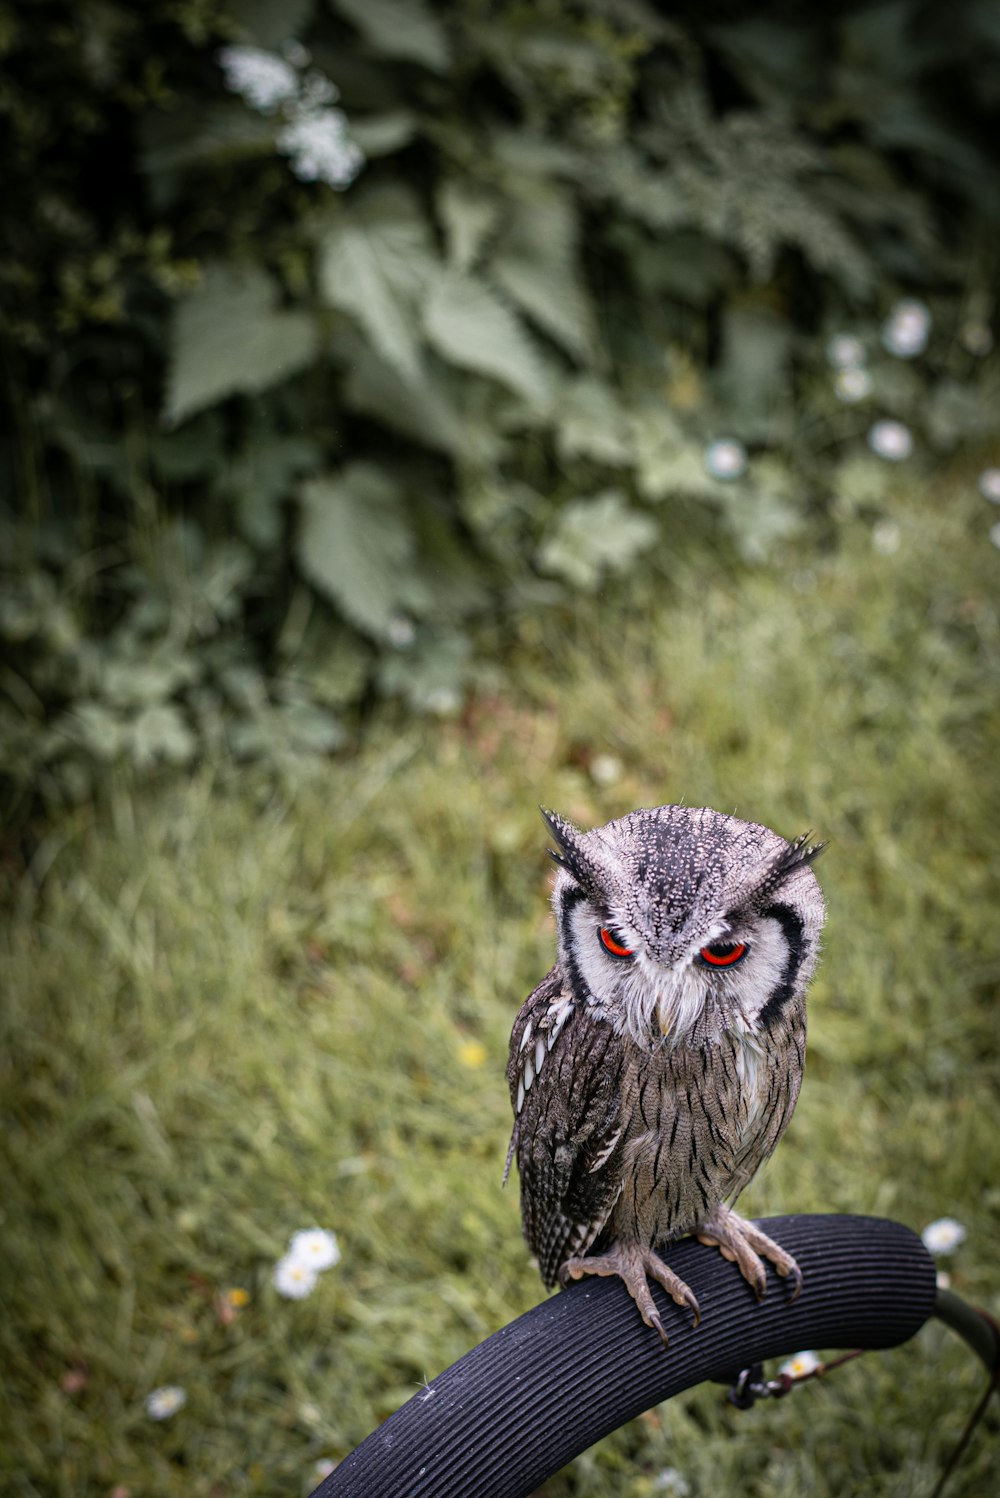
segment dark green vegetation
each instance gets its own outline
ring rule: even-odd
[[[905,420],[923,458],[984,437],[998,404],[997,374],[989,362],[1000,204],[995,155],[1000,36],[993,0],[806,6],[789,26],[752,18],[734,4],[654,6],[639,0],[327,0],[38,0],[26,7],[0,1],[5,216],[0,237],[0,334],[4,348],[0,450],[0,637],[11,668],[0,679],[0,779],[19,818],[39,802],[75,805],[110,763],[188,766],[223,736],[236,757],[285,765],[327,753],[353,734],[358,704],[399,694],[415,707],[448,712],[485,674],[477,626],[641,570],[648,556],[673,573],[691,526],[754,560],[829,512],[849,481],[859,441],[878,416]],[[932,340],[916,362],[882,354],[877,330],[902,294],[920,295],[935,315]],[[859,334],[871,364],[871,392],[845,405],[823,356],[829,336]],[[720,436],[749,445],[747,473],[726,485],[705,472],[702,449]],[[249,73],[226,59],[234,43],[264,49]],[[321,133],[308,163],[292,139],[303,128]]]
[[[786,545],[780,566],[758,568],[693,559],[666,585],[637,585],[548,615],[524,615],[506,669],[516,687],[477,695],[455,723],[402,722],[381,708],[361,752],[280,786],[271,774],[214,761],[180,784],[138,792],[112,787],[99,807],[60,823],[23,884],[4,947],[5,1262],[3,1432],[6,1491],[27,1494],[289,1494],[309,1488],[316,1459],[341,1457],[402,1399],[542,1293],[518,1231],[516,1190],[499,1189],[510,1118],[502,1074],[512,1014],[552,959],[540,800],[591,824],[638,804],[685,798],[831,839],[819,868],[831,910],[824,958],[813,991],[807,1079],[791,1132],[743,1204],[756,1213],[801,1209],[878,1212],[920,1227],[947,1212],[965,1224],[969,1238],[949,1262],[959,1292],[1000,1312],[997,955],[995,927],[998,715],[997,553],[983,535],[982,502],[963,468],[925,488],[897,479],[883,495],[884,515],[900,527],[895,553],[874,549],[870,516],[845,517],[830,548]],[[903,1351],[870,1357],[772,1407],[737,1414],[709,1387],[648,1414],[546,1485],[546,1494],[640,1498],[676,1467],[694,1495],[924,1495],[982,1382],[971,1358],[951,1335],[929,1328]],[[292,1230],[318,1222],[338,1232],[343,1257],[304,1302],[279,1299],[269,1275]],[[982,1434],[952,1491],[983,1498],[993,1465]],[[144,1414],[144,1396],[163,1383],[185,1388],[187,1406],[161,1425]],[[222,1301],[237,1286],[250,1302],[230,1318]]]
[[[0,229],[0,842],[3,1150],[0,1476],[22,1498],[296,1493],[433,1374],[541,1295],[518,1231],[516,1190],[499,1191],[510,1118],[502,1072],[512,1015],[553,958],[540,801],[592,824],[639,805],[681,798],[824,837],[830,932],[814,993],[807,1082],[791,1132],[745,1207],[885,1212],[917,1227],[948,1213],[969,1232],[950,1262],[957,1289],[1000,1312],[996,876],[1000,519],[1000,360],[996,357],[1000,31],[992,0],[824,5],[779,26],[723,2],[667,8],[632,0],[41,0],[0,3],[4,213]],[[650,1413],[546,1485],[550,1498],[742,1492],[749,1498],[920,1498],[958,1432],[979,1375],[958,1343],[930,1329],[909,1350],[864,1360],[780,1405],[738,1416],[710,1388]],[[318,1224],[337,1232],[343,1256],[303,1301],[280,1298],[270,1276],[293,1231]],[[984,1498],[991,1468],[980,1439],[952,1493]],[[176,1384],[187,1404],[160,1424],[146,1414],[147,1395]],[[869,451],[873,424],[889,419],[889,456]]]

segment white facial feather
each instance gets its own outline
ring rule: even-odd
[[[746,941],[750,949],[745,959],[731,969],[706,967],[695,961],[700,947],[718,940],[724,928],[718,919],[707,926],[686,958],[666,968],[641,949],[640,938],[612,913],[613,932],[635,951],[631,959],[614,958],[604,950],[598,933],[607,918],[589,900],[579,900],[570,911],[570,936],[573,958],[593,1001],[595,1012],[643,1048],[661,1044],[673,1045],[686,1041],[705,1015],[710,1033],[730,1032],[740,1040],[736,1061],[746,1090],[752,1095],[751,1110],[763,1106],[756,1101],[758,1049],[754,1037],[762,1009],[782,978],[789,956],[786,936],[775,918],[759,918],[730,937]]]

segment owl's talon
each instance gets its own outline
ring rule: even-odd
[[[665,1348],[669,1346],[669,1341],[668,1336],[663,1326],[659,1313],[654,1310],[649,1312],[648,1317],[644,1318],[651,1327],[657,1331]]]
[[[790,1269],[776,1266],[778,1274],[791,1279],[793,1284],[791,1299],[795,1301],[801,1293],[803,1286],[803,1274],[793,1258]]]
[[[688,1288],[685,1297],[685,1301],[693,1315],[693,1326],[696,1330],[699,1327],[701,1319],[700,1306],[692,1291]]]
[[[560,1265],[558,1281],[564,1289],[571,1280],[582,1279],[585,1275],[614,1276],[621,1278],[637,1306],[645,1324],[657,1331],[665,1347],[669,1345],[667,1334],[650,1292],[648,1277],[656,1281],[679,1306],[685,1306],[692,1312],[696,1328],[700,1322],[700,1309],[693,1291],[663,1261],[653,1250],[634,1244],[617,1244],[606,1254],[571,1258]]]
[[[772,1264],[780,1277],[791,1278],[794,1287],[791,1298],[795,1299],[802,1290],[803,1276],[794,1258],[754,1225],[721,1203],[698,1232],[699,1241],[719,1248],[726,1258],[735,1260],[743,1276],[751,1286],[758,1302],[764,1299],[766,1291],[766,1270],[762,1260],[766,1259]]]

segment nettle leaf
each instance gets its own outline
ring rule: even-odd
[[[451,716],[459,710],[469,674],[471,661],[471,646],[467,638],[458,632],[426,641],[416,649],[384,655],[380,661],[377,678],[379,690],[386,696],[402,696],[415,710],[445,717]]]
[[[437,18],[422,0],[334,0],[335,8],[350,21],[381,56],[416,61],[436,72],[443,72],[450,62],[450,49],[447,35]]]
[[[593,327],[589,302],[576,272],[577,220],[567,195],[551,189],[533,194],[516,209],[497,251],[490,261],[490,274],[522,311],[570,354],[584,362],[590,357],[593,343]]]
[[[335,224],[321,247],[318,270],[322,300],[353,317],[366,332],[383,358],[408,380],[418,384],[422,377],[417,309],[437,264],[429,230],[412,195],[403,190],[373,196],[362,210],[345,216]]]
[[[134,763],[139,768],[146,768],[160,760],[175,766],[187,764],[194,758],[198,747],[196,737],[179,710],[170,703],[159,703],[145,708],[128,728],[127,745]]]
[[[465,183],[453,179],[445,181],[437,195],[437,212],[445,232],[449,259],[458,271],[468,271],[479,257],[486,241],[496,227],[501,211],[499,202]]]
[[[371,652],[347,626],[334,627],[328,619],[320,618],[314,613],[310,619],[300,653],[289,664],[286,672],[288,680],[300,690],[302,699],[327,707],[340,708],[356,700],[360,696],[371,669]]]
[[[778,545],[799,533],[803,524],[801,512],[794,502],[795,481],[787,467],[778,458],[763,457],[755,465],[755,486],[726,491],[723,514],[740,552],[749,563],[762,563],[768,560]]]
[[[367,159],[390,154],[408,144],[417,131],[417,117],[405,108],[364,116],[351,116],[350,135]]]
[[[75,703],[60,719],[56,726],[56,740],[63,738],[83,747],[98,759],[109,763],[120,753],[127,736],[127,724],[121,716],[100,702],[83,701]]]
[[[278,289],[264,272],[254,267],[239,270],[222,265],[208,266],[199,289],[175,305],[170,333],[170,359],[164,416],[168,422],[176,422],[235,393],[254,394],[281,382],[313,361],[319,347],[314,320],[305,312],[278,309]]]
[[[466,450],[466,431],[460,414],[450,399],[436,361],[429,361],[422,379],[416,383],[409,383],[390,365],[382,360],[370,347],[361,346],[350,359],[344,387],[344,399],[354,409],[376,418],[392,429],[425,445],[457,456]]]
[[[631,509],[622,492],[611,489],[592,497],[571,502],[558,515],[555,529],[539,549],[538,560],[543,569],[563,578],[573,586],[588,591],[597,587],[605,573],[626,571],[639,555],[653,545],[659,537],[659,527],[649,515]]]
[[[333,713],[315,704],[304,702],[297,702],[281,706],[277,711],[277,715],[293,749],[299,752],[325,755],[335,751],[343,746],[346,736],[343,726]]]
[[[437,351],[452,364],[496,379],[537,407],[545,406],[548,398],[548,378],[530,337],[514,313],[483,283],[470,275],[450,269],[436,278],[425,309],[424,326],[428,339]]]
[[[633,456],[624,415],[612,389],[601,380],[585,377],[570,383],[561,394],[557,414],[557,447],[563,461],[582,456],[613,467],[629,465]]]
[[[262,552],[270,551],[280,544],[283,531],[282,504],[290,495],[301,472],[319,466],[321,451],[317,443],[299,436],[257,434],[254,439],[248,441],[227,469],[220,487],[234,504],[239,532]]]
[[[364,632],[378,639],[389,638],[391,621],[405,594],[408,570],[414,554],[414,541],[398,486],[377,466],[362,461],[349,464],[340,475],[311,478],[300,488],[300,518],[296,548],[299,567],[316,588],[335,603],[346,618]]]
[[[635,466],[635,479],[640,494],[646,500],[658,502],[680,493],[704,497],[718,496],[724,487],[707,473],[701,449],[688,438],[668,410],[663,407],[650,406],[630,414],[629,423],[631,443]]]

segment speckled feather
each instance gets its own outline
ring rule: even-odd
[[[794,1109],[802,1077],[805,1046],[805,988],[815,961],[824,906],[809,864],[819,849],[707,809],[663,807],[635,812],[587,834],[546,813],[560,852],[554,899],[559,931],[559,961],[521,1008],[513,1028],[507,1072],[516,1119],[507,1166],[516,1157],[520,1174],[523,1228],[546,1284],[553,1284],[565,1260],[626,1242],[653,1247],[700,1228],[720,1202],[733,1202],[778,1142]],[[745,940],[750,950],[738,973],[706,971],[696,956],[704,943]],[[616,962],[599,949],[600,926],[611,927],[635,954],[629,962]]]

